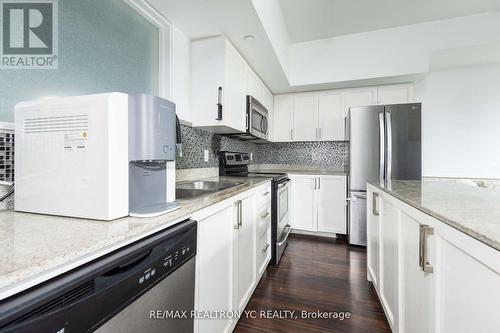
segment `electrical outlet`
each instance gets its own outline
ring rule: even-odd
[[[250,161],[253,161],[253,154],[254,153],[250,152]]]
[[[204,152],[204,161],[207,162],[209,161],[209,150],[205,149]]]

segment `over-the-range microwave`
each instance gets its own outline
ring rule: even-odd
[[[246,97],[246,132],[242,133],[226,134],[228,136],[238,139],[258,142],[259,141],[263,142],[268,140],[268,111],[255,97],[248,95]]]

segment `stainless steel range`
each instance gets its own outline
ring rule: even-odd
[[[271,264],[278,264],[288,243],[288,237],[291,231],[289,214],[290,192],[289,188],[291,181],[285,173],[250,172],[248,169],[250,158],[248,153],[237,152],[219,151],[219,174],[222,176],[247,177],[267,177],[272,178],[272,216],[271,220],[272,242],[272,253]]]

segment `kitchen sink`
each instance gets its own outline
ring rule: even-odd
[[[234,187],[242,185],[244,183],[239,182],[221,181],[223,182],[213,181],[194,181],[190,182],[180,183],[176,185],[176,199],[184,199],[193,198],[213,193]]]

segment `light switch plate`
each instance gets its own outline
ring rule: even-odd
[[[207,162],[209,161],[209,150],[205,149],[204,152],[204,161]]]

